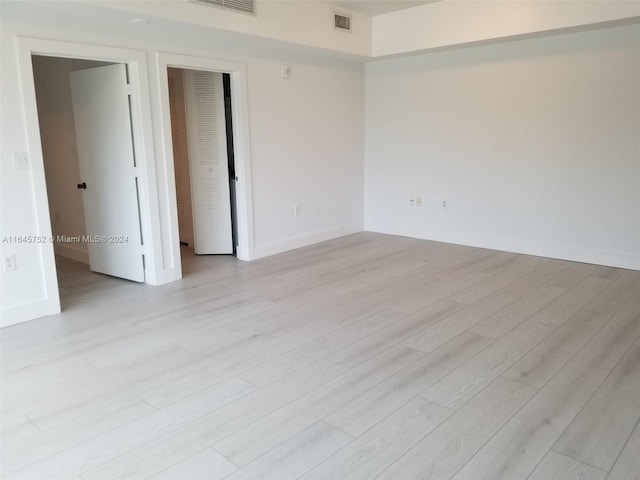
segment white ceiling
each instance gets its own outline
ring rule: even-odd
[[[414,7],[432,2],[437,0],[326,0],[325,3],[329,3],[338,7],[347,9],[362,13],[371,16],[383,14]]]

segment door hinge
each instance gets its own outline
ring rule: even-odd
[[[125,91],[128,96],[131,96],[133,91],[132,86],[131,84],[126,84],[125,87]]]
[[[145,256],[146,255],[142,254],[142,264],[143,270],[146,270],[146,265]]]

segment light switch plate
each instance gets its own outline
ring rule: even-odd
[[[15,170],[20,170],[29,169],[30,167],[29,157],[27,153],[23,152],[13,152],[13,166]]]

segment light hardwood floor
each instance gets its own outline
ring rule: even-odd
[[[2,329],[2,478],[9,480],[104,480],[287,479],[498,480],[640,480],[640,272],[363,232],[247,264],[228,257],[184,256],[185,279],[162,287],[148,287],[92,273],[83,265],[59,258],[59,275],[65,313]]]

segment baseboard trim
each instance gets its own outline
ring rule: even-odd
[[[291,238],[277,242],[268,244],[255,246],[251,251],[246,252],[239,249],[236,255],[239,260],[250,261],[307,246],[340,237],[363,231],[363,224],[352,224]],[[146,283],[156,286],[172,282],[182,278],[182,271],[176,267],[164,269],[158,276],[154,282],[147,281]]]
[[[250,260],[253,260],[300,248],[318,243],[340,237],[363,231],[363,224],[351,224],[300,236],[286,239],[284,240],[263,245],[258,245],[254,247]]]
[[[82,263],[89,265],[89,258],[88,251],[79,248],[71,245],[58,243],[54,245],[54,250],[56,254],[69,259]]]
[[[21,304],[3,307],[0,314],[0,328],[2,328],[21,323],[31,320],[47,316],[56,314],[61,312],[60,299],[57,297],[50,299],[41,299]]]
[[[503,251],[565,260],[635,270],[640,270],[640,256],[632,253],[607,251],[581,247],[529,241],[518,239],[466,233],[423,229],[408,225],[376,222],[366,222],[365,231],[376,232],[442,242]]]
[[[161,270],[154,280],[145,279],[146,284],[154,286],[158,286],[173,282],[182,279],[182,273],[181,268],[174,267]]]

